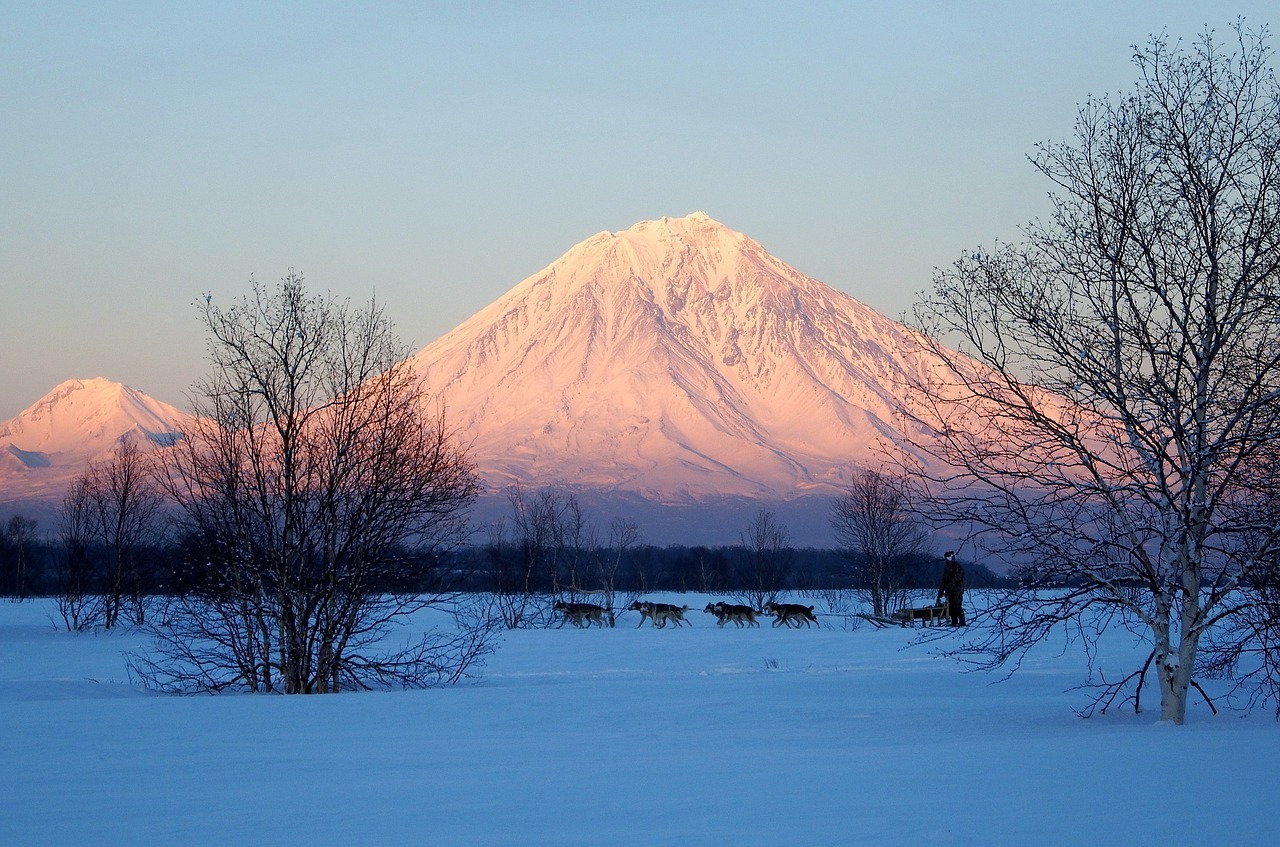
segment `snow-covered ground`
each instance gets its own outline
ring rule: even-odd
[[[842,629],[829,617],[821,630],[716,628],[708,614],[690,613],[695,626],[657,631],[627,612],[616,629],[551,629],[508,632],[479,679],[446,689],[308,697],[153,695],[130,686],[122,652],[146,647],[137,634],[68,634],[53,627],[48,601],[0,604],[0,845],[440,844],[445,845],[921,845],[1273,845],[1280,842],[1274,803],[1280,780],[1280,727],[1269,714],[1212,716],[1196,695],[1185,728],[1156,724],[1155,691],[1148,711],[1078,719],[1085,660],[1075,648],[1045,647],[1008,681],[966,671],[936,653],[941,645],[913,645],[910,630]],[[1146,653],[1127,635],[1115,632],[1103,644],[1102,668],[1127,673]],[[657,596],[702,608],[704,597]]]

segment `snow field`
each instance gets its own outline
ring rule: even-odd
[[[156,696],[130,686],[121,653],[146,646],[133,634],[68,634],[52,627],[50,602],[0,603],[0,844],[210,844],[680,845],[873,844],[1037,845],[1178,844],[1265,845],[1280,843],[1273,802],[1280,775],[1280,728],[1269,714],[1214,716],[1194,698],[1185,728],[1158,725],[1154,710],[1081,720],[1070,709],[1083,704],[1084,659],[1076,649],[1046,644],[1008,681],[966,671],[936,653],[955,633],[933,644],[912,644],[918,630],[841,629],[717,628],[699,596],[653,596],[690,605],[693,627],[638,630],[636,613],[622,613],[617,628],[509,631],[478,679],[451,688],[314,697]],[[1101,664],[1126,673],[1146,652],[1126,633],[1104,639]]]

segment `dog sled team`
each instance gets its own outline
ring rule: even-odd
[[[927,607],[898,609],[887,617],[864,614],[857,615],[879,626],[893,624],[908,627],[919,621],[924,625],[963,627],[967,624],[963,603],[965,573],[953,550],[944,554],[944,565],[941,582],[934,603]],[[731,622],[739,628],[759,626],[758,617],[774,616],[773,626],[805,627],[819,624],[813,606],[768,601],[758,610],[746,605],[717,601],[708,604],[703,611],[714,616],[720,628]],[[572,622],[579,627],[588,627],[593,623],[603,627],[606,618],[610,627],[615,625],[614,613],[610,607],[590,603],[557,601],[552,608],[563,617],[561,624]],[[690,607],[649,601],[635,600],[627,609],[641,613],[639,627],[648,619],[655,628],[665,628],[670,621],[677,628],[691,622],[684,618]]]
[[[788,603],[766,602],[760,611],[746,605],[717,601],[707,605],[703,611],[714,616],[719,627],[731,622],[738,627],[759,626],[758,617],[774,616],[773,626],[797,627],[818,625],[813,606]],[[571,622],[580,629],[593,625],[615,627],[616,620],[612,609],[594,603],[555,601],[553,611],[563,617],[560,626]],[[691,607],[650,601],[636,600],[626,609],[640,613],[640,627],[648,620],[656,628],[665,628],[669,622],[676,627],[693,624],[684,617]]]

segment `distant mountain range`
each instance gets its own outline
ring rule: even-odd
[[[642,222],[617,234],[601,231],[411,358],[471,449],[491,493],[480,506],[482,519],[502,513],[501,488],[517,481],[527,489],[557,484],[609,517],[633,513],[647,539],[660,542],[732,543],[758,506],[767,505],[800,525],[793,534],[800,543],[830,544],[826,506],[857,466],[879,465],[878,450],[900,432],[896,412],[909,385],[943,366],[912,331],[854,299],[792,269],[745,236],[698,212],[685,217]],[[88,461],[109,454],[120,437],[162,447],[178,435],[187,419],[183,412],[123,386],[101,380],[70,380],[0,428],[0,504],[56,500]]]

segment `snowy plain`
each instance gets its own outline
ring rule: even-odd
[[[1072,711],[1086,704],[1084,658],[1076,645],[1044,645],[1010,678],[966,671],[939,651],[959,635],[948,630],[939,642],[913,643],[921,631],[846,626],[828,614],[821,629],[718,629],[709,615],[691,611],[692,627],[638,628],[636,613],[621,614],[616,629],[551,628],[509,631],[476,679],[443,689],[313,696],[163,696],[131,685],[123,654],[148,646],[138,633],[68,633],[55,628],[52,601],[0,602],[0,845],[434,844],[439,845],[984,845],[1280,845],[1275,799],[1280,783],[1280,726],[1268,712],[1212,714],[1194,695],[1185,727],[1160,725],[1154,690],[1143,715],[1122,709],[1084,721]],[[1106,635],[1097,664],[1110,673],[1129,673],[1147,653],[1127,632]],[[706,598],[693,595],[651,595],[702,609]]]

